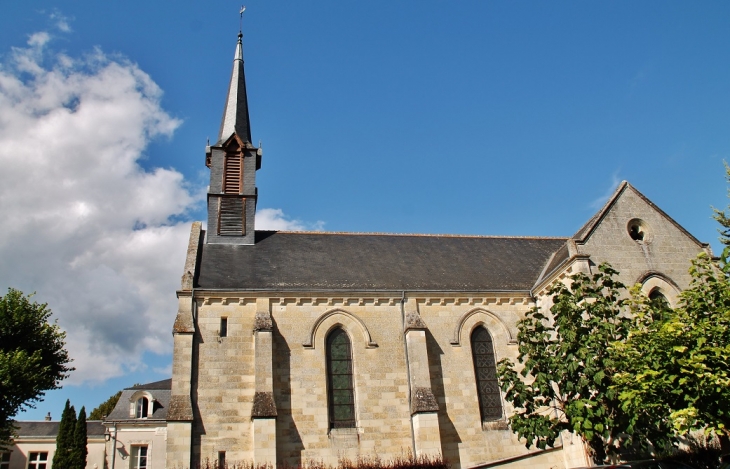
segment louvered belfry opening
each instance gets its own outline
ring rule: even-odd
[[[218,234],[224,236],[240,236],[245,235],[245,198],[238,197],[243,191],[243,157],[241,149],[236,139],[234,139],[226,150],[223,175],[223,193],[227,195],[220,198],[219,201]]]
[[[502,403],[500,390],[496,372],[496,363],[492,338],[488,331],[482,326],[475,328],[471,336],[472,353],[482,421],[490,421],[502,419]]]
[[[218,234],[225,236],[238,236],[245,235],[245,199],[237,197],[221,197],[219,200],[219,213]]]
[[[227,152],[225,159],[224,175],[223,186],[225,194],[240,194],[242,191],[242,178],[243,170],[242,155],[239,149],[237,148],[233,151]]]

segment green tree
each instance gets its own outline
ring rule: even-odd
[[[730,217],[725,210],[720,210],[713,207],[714,214],[713,217],[721,226],[721,228],[717,230],[721,233],[720,234],[719,240],[725,245],[730,245]],[[726,182],[730,183],[730,166],[724,161]],[[728,195],[730,198],[730,187],[728,190]]]
[[[591,276],[579,273],[570,277],[570,287],[558,283],[549,290],[553,303],[549,312],[536,308],[526,314],[525,318],[518,323],[518,360],[522,366],[520,373],[509,359],[501,360],[498,367],[499,379],[506,398],[516,409],[510,420],[511,428],[526,440],[528,449],[533,444],[542,449],[552,446],[562,431],[568,431],[580,436],[592,451],[596,463],[604,461],[610,448],[620,441],[619,436],[630,430],[628,419],[621,410],[617,393],[612,387],[612,376],[617,367],[609,343],[624,340],[628,332],[629,321],[626,316],[625,286],[614,278],[618,274],[608,264],[601,264],[597,273]]]
[[[692,262],[690,287],[681,293],[679,303],[675,310],[667,312],[641,295],[637,288],[634,292],[632,309],[635,317],[628,341],[613,345],[628,367],[616,376],[615,390],[620,391],[619,397],[627,414],[638,415],[648,412],[667,421],[678,434],[685,434],[693,430],[703,430],[706,434],[718,436],[723,453],[730,453],[730,266],[728,259],[730,248],[726,248],[718,265],[704,253]]]
[[[59,469],[70,469],[74,467],[72,454],[74,447],[74,435],[77,421],[74,407],[71,405],[69,400],[67,400],[63,411],[56,440],[56,450],[52,462],[52,467]]]
[[[61,331],[57,325],[48,322],[52,313],[46,304],[39,304],[21,292],[11,288],[5,296],[0,298],[0,445],[9,442],[13,432],[12,419],[22,407],[34,407],[33,403],[41,400],[47,390],[57,389],[73,368],[68,366],[71,361],[65,348],[65,333]]]
[[[88,450],[87,449],[87,437],[86,414],[85,407],[81,407],[75,426],[73,440],[73,447],[71,451],[71,468],[76,469],[84,469],[86,466]]]
[[[89,416],[89,420],[101,420],[110,414],[116,405],[120,397],[122,392],[119,391],[94,409],[92,411]]]

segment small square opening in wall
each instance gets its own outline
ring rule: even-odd
[[[220,337],[227,337],[227,317],[221,317],[219,333]]]

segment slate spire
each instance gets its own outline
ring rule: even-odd
[[[218,139],[218,145],[226,140],[235,132],[242,141],[251,143],[251,136],[244,68],[242,38],[243,34],[239,31],[237,44],[233,64],[233,68],[230,81],[220,129]]]

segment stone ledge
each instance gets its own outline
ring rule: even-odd
[[[411,400],[411,414],[430,412],[437,412],[439,409],[435,396],[430,388],[423,387],[419,387],[414,389]]]
[[[410,330],[427,330],[427,326],[420,316],[418,312],[410,312],[406,314],[405,323],[405,332],[408,332]]]
[[[507,420],[501,420],[486,421],[482,422],[482,429],[486,431],[493,430],[509,430],[509,424]]]
[[[176,317],[173,327],[173,334],[178,333],[194,333],[194,327],[193,323],[192,316],[190,312],[184,311],[179,311]]]
[[[252,418],[274,418],[278,416],[273,394],[273,392],[256,392],[254,395],[252,410]]]
[[[257,312],[255,316],[254,328],[253,329],[254,332],[265,331],[269,331],[269,332],[273,330],[273,320],[268,312]]]
[[[171,397],[167,414],[167,421],[193,421],[193,412],[190,397],[185,395],[173,395]]]

